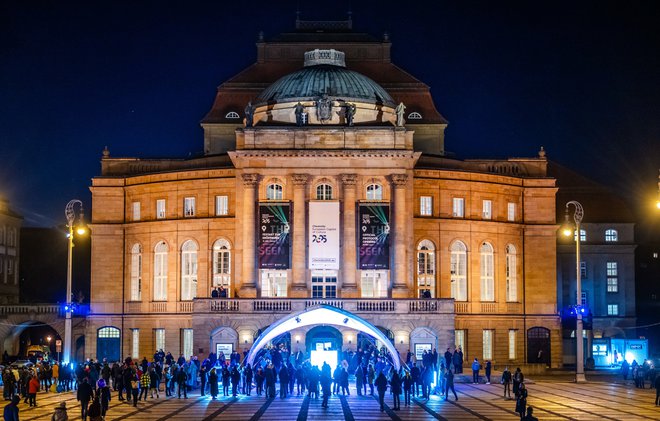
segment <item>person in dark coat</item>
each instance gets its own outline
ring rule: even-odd
[[[409,371],[406,371],[402,381],[403,385],[404,397],[404,405],[406,406],[410,406],[411,404],[411,397],[413,385],[414,381],[413,383],[412,377]]]
[[[491,376],[492,363],[489,359],[486,363],[485,368],[486,384],[491,384],[490,378]]]
[[[332,380],[328,370],[323,370],[320,378],[320,382],[323,395],[323,400],[321,406],[324,408],[328,408],[328,401],[331,394],[331,384]]]
[[[76,399],[80,402],[81,406],[81,417],[83,421],[86,421],[87,417],[87,412],[89,403],[93,396],[93,389],[89,383],[87,378],[85,377],[80,384],[78,388],[77,395]]]
[[[251,394],[252,383],[253,377],[253,371],[250,364],[248,363],[243,372],[245,381],[243,393],[248,396],[252,395]]]
[[[504,386],[504,396],[506,399],[508,394],[508,399],[511,399],[511,385],[512,377],[511,373],[506,366],[502,374],[502,383]]]
[[[229,394],[229,390],[231,374],[227,366],[225,365],[222,370],[222,376],[223,392],[223,396],[228,396]]]
[[[19,421],[19,411],[18,404],[20,401],[20,397],[17,395],[13,395],[9,404],[4,407],[3,414],[3,419],[7,421]]]
[[[180,368],[177,373],[178,395],[179,400],[181,397],[181,393],[183,390],[184,399],[187,399],[187,387],[186,383],[188,379],[188,375],[183,367],[180,367]]]
[[[422,383],[421,380],[421,372],[419,367],[418,367],[416,363],[411,369],[411,376],[413,383],[413,396],[419,396],[419,388]]]
[[[215,368],[212,368],[208,376],[209,387],[212,398],[214,401],[217,397],[218,393],[218,376]]]
[[[455,396],[455,400],[458,400],[454,385],[454,374],[452,370],[453,369],[446,369],[446,371],[444,375],[445,377],[445,400],[448,400],[448,396],[449,390],[451,390]]]
[[[232,394],[233,397],[236,397],[238,393],[238,385],[240,381],[241,377],[241,375],[238,370],[236,366],[235,365],[231,372],[231,376]]]
[[[256,371],[254,375],[256,386],[256,390],[257,396],[261,396],[263,392],[263,385],[265,380],[263,368],[259,367]]]
[[[533,414],[533,407],[529,406],[527,409],[527,414],[523,419],[523,421],[538,421],[538,418],[534,417]]]
[[[298,367],[295,372],[297,387],[297,394],[299,395],[304,394],[305,390],[305,371],[302,366],[298,366]],[[332,382],[332,378],[330,378],[331,383]]]
[[[99,398],[101,406],[101,416],[105,417],[108,410],[111,399],[111,392],[109,387],[107,383],[104,379],[100,379],[97,383],[97,395]]]
[[[655,404],[656,406],[660,406],[660,375],[656,375],[654,386],[656,390],[656,395]]]
[[[275,390],[276,376],[273,365],[272,363],[267,366],[265,370],[264,369],[265,385],[266,391],[265,396],[267,399],[276,397],[275,396],[276,391]]]
[[[450,348],[447,348],[445,353],[444,355],[446,367],[450,367],[450,366],[452,362],[452,353],[450,352]]]
[[[397,372],[394,371],[390,380],[390,388],[393,395],[393,410],[400,410],[400,404],[401,384],[401,380]]]
[[[375,381],[376,388],[378,392],[379,401],[381,413],[384,411],[384,398],[388,383],[386,378],[382,371],[381,371]]]
[[[199,373],[200,379],[200,388],[201,386],[200,395],[205,397],[205,393],[207,381],[207,366],[205,365],[201,365]]]
[[[340,378],[340,385],[342,390],[342,394],[345,395],[349,395],[350,397],[349,382],[349,376],[347,370],[344,368],[342,368]]]
[[[513,391],[514,395],[516,398],[518,397],[520,385],[524,382],[524,376],[519,366],[513,376]]]
[[[521,421],[525,415],[527,406],[527,401],[528,393],[524,383],[521,383],[519,387],[518,394],[516,401],[515,413],[516,412],[520,414]]]

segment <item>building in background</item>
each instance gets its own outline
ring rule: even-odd
[[[92,224],[91,312],[88,318],[86,351],[92,357],[115,359],[125,356],[142,357],[160,349],[187,356],[246,349],[273,329],[288,323],[292,327],[271,341],[286,343],[291,350],[352,349],[372,343],[394,347],[402,353],[461,346],[468,361],[476,357],[502,365],[536,363],[556,367],[561,365],[561,333],[557,307],[555,180],[548,176],[545,153],[533,158],[500,160],[460,160],[444,157],[444,119],[436,110],[427,86],[390,62],[390,41],[350,31],[350,22],[297,22],[297,31],[257,42],[257,62],[220,86],[212,109],[203,120],[205,157],[186,159],[114,158],[105,150],[100,175],[92,180]],[[321,306],[344,312],[343,325],[326,326],[328,319],[307,325],[306,313]],[[359,318],[376,329],[377,336],[355,327]]]
[[[20,230],[23,219],[22,216],[11,209],[7,200],[0,196],[0,304],[13,304],[18,303],[19,297],[19,262]]]

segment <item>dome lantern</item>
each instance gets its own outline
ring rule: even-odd
[[[306,52],[304,56],[304,67],[320,65],[324,64],[336,66],[345,67],[345,56],[344,52],[333,49],[316,49],[311,51]]]

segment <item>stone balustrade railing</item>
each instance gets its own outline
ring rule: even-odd
[[[65,317],[64,304],[18,304],[14,305],[4,305],[0,306],[0,316],[6,316],[18,314],[56,314],[60,317]],[[89,315],[89,305],[85,304],[76,304],[74,312],[72,313],[73,317],[83,317]]]

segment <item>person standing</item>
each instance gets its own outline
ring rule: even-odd
[[[234,366],[231,372],[231,376],[232,394],[233,397],[236,397],[238,393],[238,385],[240,381],[241,375],[238,370],[236,365]]]
[[[262,368],[263,367],[258,367],[254,376],[255,377],[256,389],[257,396],[261,396],[263,392],[263,386],[265,378],[264,376],[264,372]]]
[[[39,381],[36,375],[34,375],[29,381],[28,386],[29,406],[32,407],[36,407],[37,406],[36,399],[37,392],[39,391],[39,385],[40,387]]]
[[[400,410],[400,404],[401,384],[401,380],[397,372],[394,371],[390,380],[390,388],[393,395],[393,410]]]
[[[19,411],[18,404],[20,401],[20,397],[17,395],[13,395],[9,404],[4,407],[3,413],[3,417],[5,421],[19,421]]]
[[[200,388],[201,386],[200,395],[205,397],[205,393],[207,381],[207,372],[206,368],[207,368],[205,364],[202,364],[199,371],[200,381]]]
[[[135,407],[137,406],[138,397],[139,391],[139,379],[137,373],[137,369],[132,367],[131,367],[130,371],[131,375],[130,380],[130,391],[132,398],[134,408]]]
[[[244,370],[244,377],[245,381],[244,385],[244,389],[243,393],[248,396],[252,395],[251,394],[252,383],[253,377],[253,371],[250,364],[248,363]]]
[[[153,400],[154,396],[154,390],[156,394],[156,398],[159,398],[159,389],[160,377],[155,368],[152,366],[149,370],[148,375],[150,382],[149,388],[151,397]],[[146,373],[143,375],[147,375]],[[145,399],[146,401],[146,396]]]
[[[218,394],[219,394],[218,385],[218,377],[217,372],[215,367],[213,367],[210,371],[208,376],[209,388],[212,399],[215,400],[216,399]]]
[[[524,382],[524,376],[519,366],[513,376],[513,391],[514,395],[516,398],[518,397],[520,385]]]
[[[185,369],[182,367],[180,367],[177,374],[178,393],[178,397],[180,400],[181,396],[181,392],[183,391],[184,399],[187,399],[187,388],[186,381],[188,380],[188,376]]]
[[[403,384],[404,400],[404,406],[410,406],[411,404],[411,396],[413,384],[413,381],[409,371],[406,370],[402,383]]]
[[[321,406],[324,408],[328,408],[328,401],[331,394],[331,384],[332,380],[330,374],[329,365],[327,370],[323,370],[321,374],[320,381],[322,392],[323,393]]]
[[[388,383],[386,378],[382,371],[380,371],[378,376],[375,381],[376,388],[378,392],[378,395],[380,407],[380,411],[383,412],[384,410],[384,398]]]
[[[511,399],[511,385],[512,377],[511,373],[506,366],[502,374],[502,379],[501,381],[504,386],[504,397],[510,399]]]
[[[421,373],[420,369],[416,363],[411,369],[411,375],[413,382],[413,396],[419,396],[419,388],[421,384]]]
[[[447,368],[449,368],[451,365],[453,357],[452,353],[450,352],[450,348],[448,347],[444,355],[445,363]]]
[[[491,375],[492,364],[490,360],[487,360],[486,363],[485,368],[486,384],[491,384],[491,383],[490,379]]]
[[[473,380],[473,384],[478,384],[479,382],[479,373],[481,366],[477,358],[475,357],[473,362],[472,364]]]
[[[370,389],[370,393],[372,397],[374,394],[374,389],[375,371],[373,365],[370,363],[368,367],[367,374],[367,379]],[[413,382],[414,384],[414,380],[413,378]]]
[[[280,369],[279,371],[280,393],[280,398],[285,398],[287,397],[289,378],[288,369],[286,365],[287,364],[282,364]]]
[[[525,383],[521,383],[519,387],[518,395],[516,401],[515,412],[520,414],[521,421],[525,415],[526,410],[527,406],[527,401],[528,393],[524,384]]]
[[[445,377],[445,381],[446,385],[445,390],[445,400],[449,400],[448,399],[449,390],[451,390],[455,397],[456,402],[458,400],[454,385],[454,374],[451,369],[446,369],[446,371],[444,375]]]
[[[81,405],[81,417],[83,421],[86,421],[87,417],[88,406],[91,399],[93,395],[93,389],[89,383],[87,378],[85,377],[79,385],[77,393],[77,399]]]
[[[654,386],[656,390],[656,395],[655,404],[656,406],[660,406],[660,375],[657,375],[655,379]]]
[[[103,379],[100,379],[97,383],[97,395],[100,399],[101,409],[101,416],[105,417],[107,413],[111,399],[111,392],[107,382]]]
[[[68,421],[68,415],[66,407],[66,402],[62,401],[60,404],[55,410],[51,418],[51,421]],[[18,421],[18,418],[16,418],[16,421]]]
[[[349,395],[350,397],[349,382],[349,376],[346,368],[342,367],[341,372],[340,379],[340,383],[343,396],[344,395]]]

